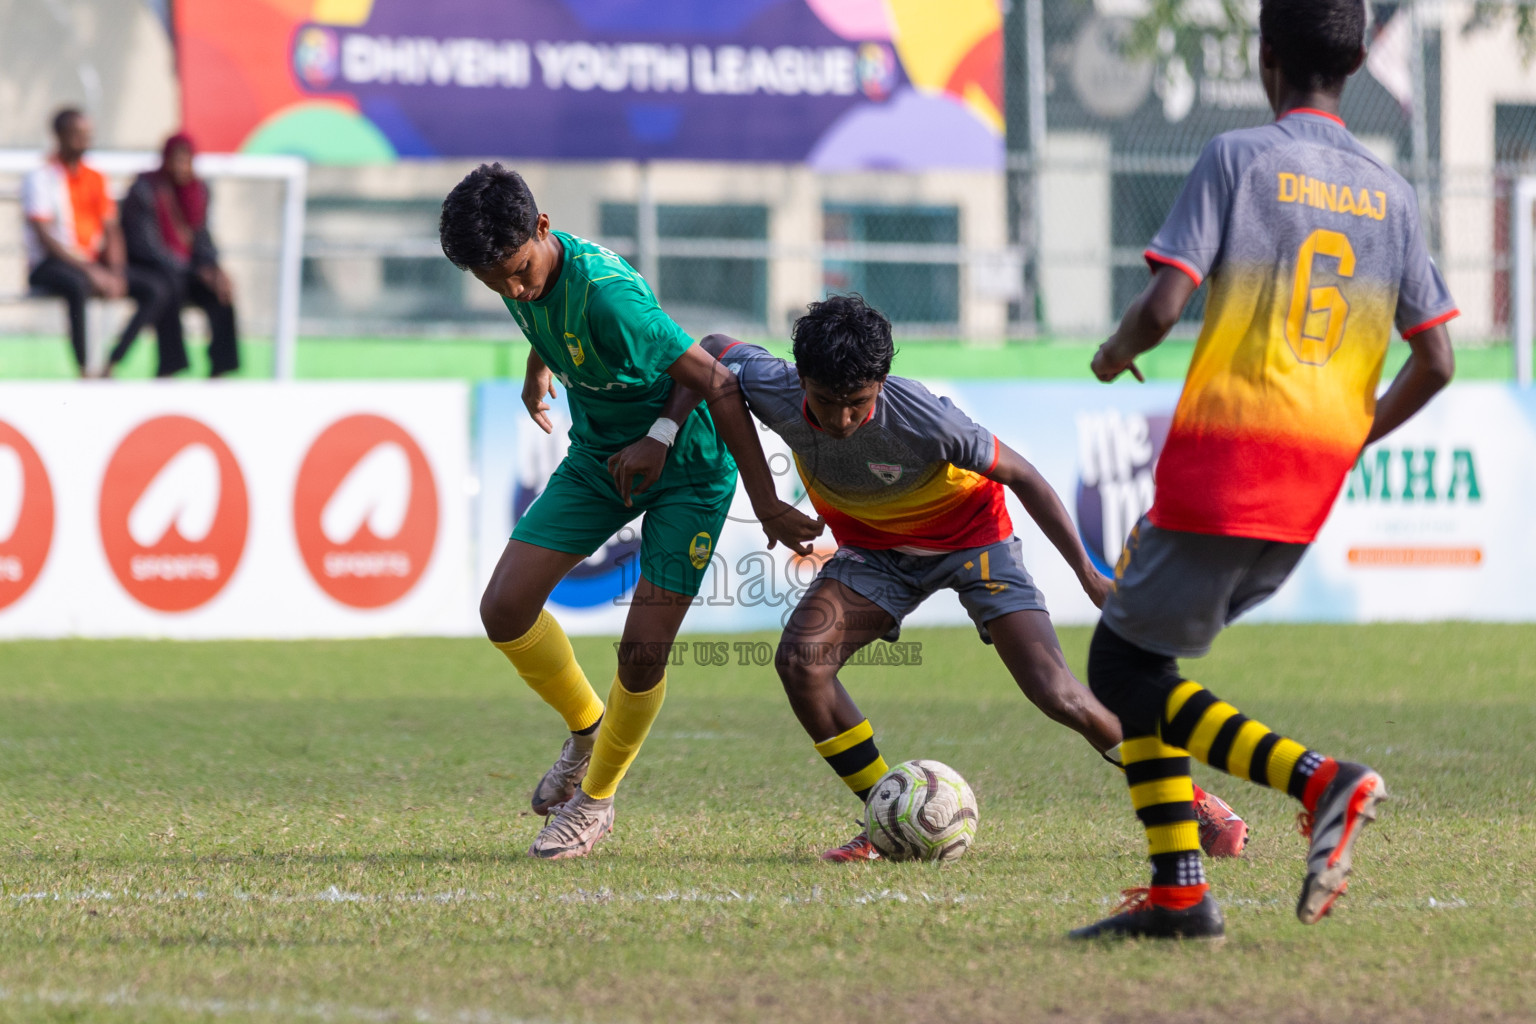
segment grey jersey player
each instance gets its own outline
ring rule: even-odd
[[[1068,671],[1041,594],[1026,570],[1006,506],[1004,487],[1012,490],[1036,524],[1069,563],[1095,604],[1102,604],[1110,584],[1091,564],[1065,507],[1036,469],[952,403],[913,380],[888,376],[894,351],[889,322],[857,296],[835,296],[811,305],[794,326],[794,363],[719,334],[700,342],[731,371],[750,410],[788,443],[812,503],[839,544],[798,604],[781,639],[775,663],[795,714],[835,773],[861,801],[887,769],[868,723],[837,676],[852,654],[876,640],[897,638],[903,618],[939,589],[955,590],[984,641],[992,644],[1026,696],[1051,718],[1073,728],[1113,761],[1121,737],[1118,723]],[[1240,851],[1245,826],[1220,799],[1202,794],[1214,836]],[[864,833],[822,856],[835,861],[874,859],[878,854]],[[668,405],[667,415],[685,415],[692,397],[679,392]]]

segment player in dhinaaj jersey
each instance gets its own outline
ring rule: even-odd
[[[613,795],[648,733],[664,699],[669,648],[698,591],[735,492],[737,468],[768,539],[804,553],[823,526],[777,498],[754,426],[731,394],[736,382],[661,310],[648,284],[621,257],[590,242],[552,229],[520,175],[495,163],[476,168],[451,191],[441,207],[440,238],[446,257],[500,295],[531,344],[522,398],[530,415],[546,433],[552,430],[544,397],[555,395],[555,378],[565,387],[571,412],[570,447],[541,494],[518,521],[481,600],[481,616],[488,635],[533,690],[562,716],[570,733],[557,759],[532,792],[532,809],[553,816],[534,840],[529,854],[548,859],[583,856],[613,827]],[[560,579],[642,512],[640,571],[619,648],[618,666],[606,707],[577,663],[565,631],[543,606]],[[707,405],[673,421],[662,409],[676,383],[706,397]]]
[[[1453,355],[1444,323],[1456,315],[1455,305],[1425,248],[1414,192],[1400,176],[1352,136],[1338,113],[1344,81],[1362,65],[1366,13],[1361,0],[1263,0],[1260,11],[1260,76],[1277,119],[1266,126],[1224,133],[1206,146],[1166,222],[1145,252],[1153,277],[1092,361],[1095,375],[1108,382],[1128,369],[1139,378],[1133,359],[1162,341],[1200,282],[1209,282],[1204,324],[1156,471],[1154,505],[1128,538],[1089,655],[1089,685],[1124,727],[1123,758],[1134,808],[1147,833],[1153,880],[1122,912],[1073,933],[1074,937],[1219,937],[1225,929],[1220,909],[1208,892],[1189,809],[1189,758],[1291,795],[1303,804],[1304,833],[1310,840],[1296,916],[1309,925],[1324,917],[1345,887],[1356,839],[1386,794],[1381,776],[1367,766],[1336,760],[1279,735],[1182,675],[1177,659],[1203,656],[1225,625],[1272,594],[1292,571],[1320,528],[1362,447],[1381,438],[1422,408],[1453,374]],[[1412,351],[1380,399],[1376,392],[1394,324]]]
[[[1117,764],[1120,724],[1068,670],[1041,594],[1023,563],[1021,542],[1014,536],[1003,488],[1012,489],[1032,519],[1075,572],[1086,593],[1099,605],[1110,585],[1092,564],[1064,506],[1035,468],[952,403],[913,380],[889,376],[894,350],[889,322],[859,296],[834,296],[812,304],[793,326],[793,364],[758,346],[711,334],[700,343],[740,380],[739,394],[759,420],[787,442],[814,508],[830,527],[839,546],[793,610],[777,651],[776,666],[794,712],[827,763],[861,802],[888,768],[870,725],[838,678],[839,669],[860,649],[880,639],[897,640],[903,619],[933,593],[955,590],[984,642],[992,645],[1024,694],[1049,717],[1078,731],[1098,751]],[[1197,798],[1207,847],[1214,855],[1236,856],[1246,842],[1246,825],[1221,799],[1202,792]],[[822,855],[829,861],[878,860],[878,853],[864,832]],[[669,415],[686,415],[691,396],[680,388],[669,401]]]

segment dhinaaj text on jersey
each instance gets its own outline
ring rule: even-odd
[[[1299,203],[1321,209],[1371,218],[1379,221],[1385,219],[1387,197],[1384,191],[1353,188],[1349,185],[1323,181],[1301,173],[1277,172],[1278,201],[1284,203]]]

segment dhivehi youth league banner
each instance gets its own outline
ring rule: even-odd
[[[302,155],[318,163],[367,163],[414,157],[647,158],[805,162],[824,169],[959,167],[1001,169],[1003,160],[1002,15],[995,0],[432,0],[178,0],[173,9],[185,125],[205,149]]]

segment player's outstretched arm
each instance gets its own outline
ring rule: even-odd
[[[1448,384],[1454,373],[1454,356],[1448,332],[1444,325],[1438,325],[1406,339],[1411,349],[1410,356],[1397,373],[1388,389],[1377,402],[1375,417],[1365,445],[1375,443],[1417,413],[1439,391]]]
[[[1151,281],[1129,305],[1116,332],[1098,349],[1091,363],[1092,370],[1099,380],[1109,382],[1128,369],[1139,382],[1145,379],[1134,363],[1135,358],[1158,345],[1177,323],[1187,302],[1197,286],[1194,280],[1181,270],[1164,264],[1153,265]]]
[[[709,408],[717,430],[736,460],[743,484],[771,547],[781,542],[803,556],[811,553],[811,543],[825,528],[822,520],[808,517],[777,496],[769,469],[736,376],[698,344],[694,344],[666,370],[677,384],[701,395]]]
[[[1084,590],[1097,606],[1101,607],[1112,586],[1112,582],[1096,569],[1083,546],[1075,526],[1055,491],[1032,464],[999,440],[999,458],[989,477],[1012,490],[1033,520],[1074,571]]]

